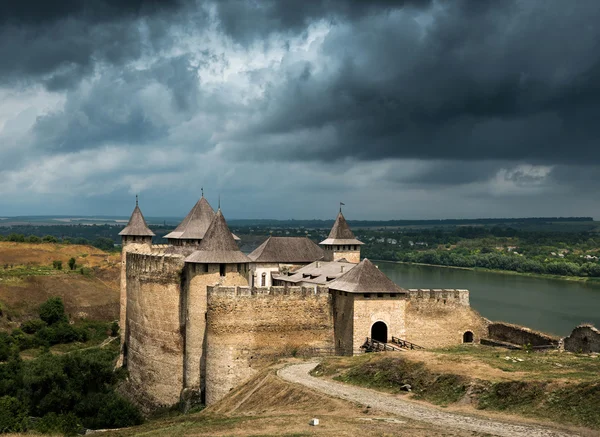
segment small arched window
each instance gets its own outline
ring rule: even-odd
[[[265,287],[266,285],[266,273],[262,273],[261,278],[261,287]]]

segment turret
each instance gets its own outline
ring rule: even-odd
[[[136,197],[136,205],[134,209],[127,225],[119,234],[122,238],[123,247],[130,243],[151,244],[152,242],[152,237],[155,235],[148,227],[144,217],[139,207],[137,194]]]
[[[126,365],[126,347],[127,339],[126,335],[127,331],[126,322],[127,294],[126,267],[127,253],[138,249],[143,246],[151,247],[152,241],[152,237],[156,235],[149,229],[138,204],[138,197],[136,194],[136,205],[127,225],[119,234],[122,239],[122,259],[120,289],[120,317],[119,322],[122,348],[119,362],[116,366]]]
[[[352,263],[360,263],[360,247],[363,243],[356,239],[344,217],[340,206],[339,213],[327,239],[319,243],[325,251],[325,261],[337,261],[343,259]]]
[[[199,246],[215,216],[215,212],[204,196],[204,193],[202,189],[202,196],[175,230],[164,236],[172,246]],[[234,236],[234,239],[239,240],[238,236]]]
[[[198,249],[186,258],[184,295],[185,309],[185,358],[184,391],[181,399],[189,399],[195,393],[206,394],[206,402],[214,401],[216,395],[214,388],[222,371],[222,357],[216,356],[210,362],[210,356],[206,355],[210,349],[208,343],[210,341],[206,317],[208,297],[208,291],[207,287],[216,285],[235,286],[248,286],[248,264],[252,261],[241,252],[219,208],[200,242]],[[212,371],[206,371],[212,366]],[[211,398],[211,386],[213,389]]]

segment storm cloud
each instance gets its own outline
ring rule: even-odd
[[[365,207],[356,212],[361,218],[406,216],[406,209],[389,201],[390,195],[415,207],[411,217],[506,215],[582,215],[600,213],[600,206],[592,205],[592,186],[598,182],[600,123],[600,6],[593,0],[566,3],[555,0],[459,1],[326,0],[314,1],[241,0],[209,1],[67,1],[57,4],[32,0],[0,4],[0,188],[9,194],[0,206],[14,208],[17,193],[69,193],[60,208],[70,208],[70,195],[85,192],[89,202],[101,198],[104,206],[113,198],[121,211],[123,192],[145,191],[156,198],[166,195],[182,207],[172,214],[183,214],[201,186],[212,186],[242,204],[251,188],[257,201],[252,216],[277,217],[328,215],[324,206],[309,212],[290,207],[272,212],[268,207],[282,198],[312,199],[317,192],[323,205],[348,196]],[[417,203],[417,199],[444,204],[447,214]],[[269,182],[275,177],[286,179],[275,187]],[[233,215],[249,213],[240,205]],[[103,163],[86,167],[85,159]]]

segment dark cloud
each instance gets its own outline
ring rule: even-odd
[[[289,70],[284,83],[271,90],[263,117],[243,131],[244,147],[250,145],[263,153],[268,135],[299,132],[331,130],[330,141],[317,148],[301,144],[279,145],[269,156],[282,159],[338,159],[348,157],[359,159],[407,158],[465,160],[528,160],[534,163],[581,163],[600,162],[600,148],[594,146],[600,134],[600,124],[592,122],[600,113],[600,26],[600,9],[595,1],[583,1],[570,4],[569,13],[565,15],[564,3],[556,1],[503,2],[463,2],[439,2],[420,21],[410,14],[390,13],[365,16],[350,25],[335,26],[324,42],[321,62],[331,67],[316,73],[318,65],[307,62],[300,70],[296,64]]]
[[[58,2],[29,0],[19,1],[7,0],[0,3],[0,57],[3,61],[0,65],[0,83],[11,83],[25,86],[41,82],[50,90],[68,89],[77,85],[82,77],[90,74],[98,63],[121,65],[151,51],[168,39],[165,29],[177,22],[176,18],[189,2],[185,0],[123,0],[62,0]]]
[[[101,146],[106,144],[139,145],[166,136],[172,123],[188,120],[197,109],[199,92],[197,72],[185,55],[165,60],[157,61],[147,69],[129,69],[107,72],[90,87],[68,93],[66,103],[63,110],[47,114],[38,118],[33,129],[39,145],[47,153],[68,152]]]
[[[307,25],[316,20],[325,19],[355,19],[373,13],[379,13],[406,7],[425,7],[431,4],[433,0],[313,0],[309,1],[287,0],[265,0],[261,1],[247,0],[220,0],[215,3],[219,20],[224,31],[242,42],[249,42],[274,32],[294,32],[303,31]]]

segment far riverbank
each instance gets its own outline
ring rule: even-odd
[[[420,266],[424,266],[472,271],[495,273],[508,275],[523,276],[535,278],[550,279],[555,279],[578,282],[587,282],[600,283],[600,278],[596,277],[567,276],[535,273],[523,272],[508,270],[489,269],[481,267],[470,267],[452,266],[435,264],[419,263],[400,261],[396,261],[376,259],[372,259],[373,262],[383,262],[392,264],[396,264]]]

